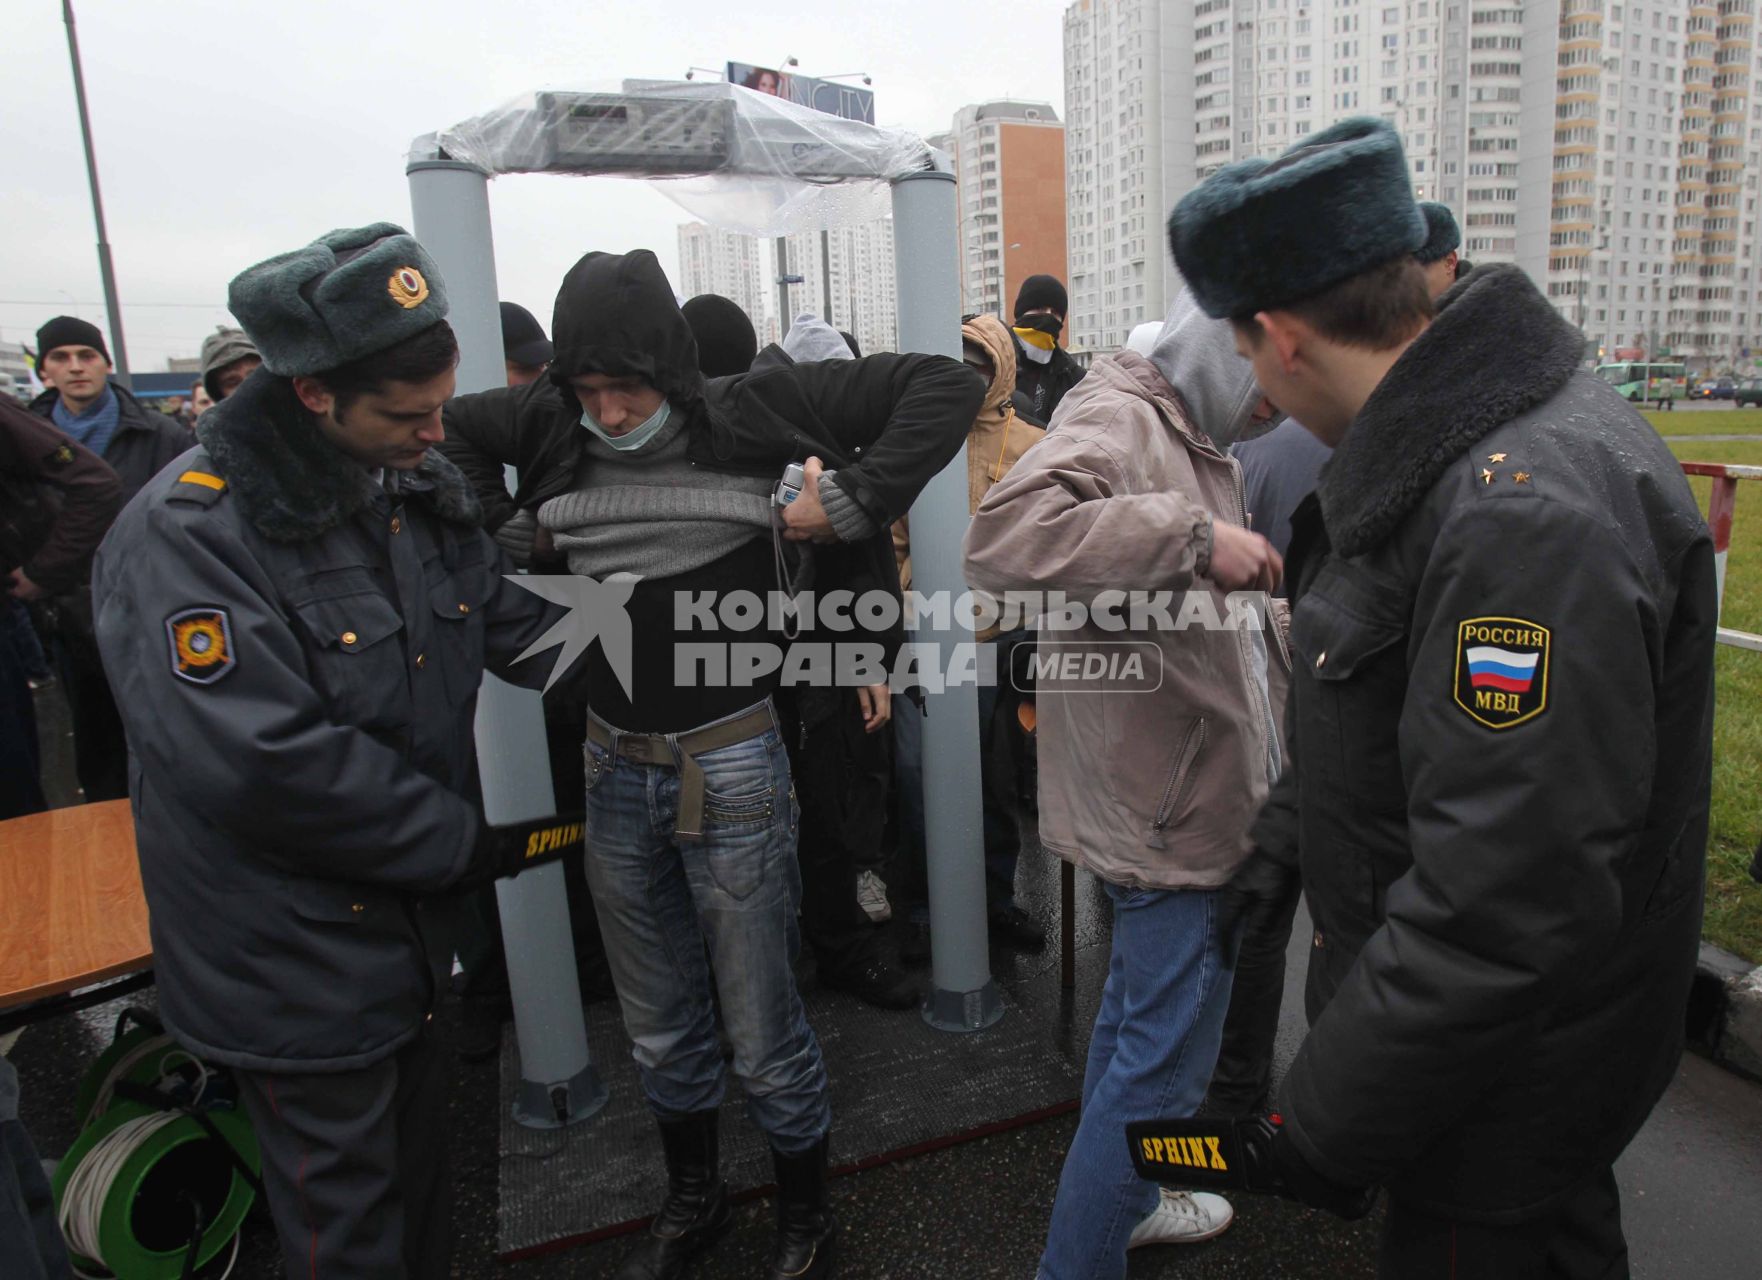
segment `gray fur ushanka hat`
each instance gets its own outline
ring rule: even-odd
[[[1443,203],[1428,201],[1420,203],[1419,207],[1427,226],[1427,240],[1415,254],[1417,261],[1425,266],[1441,260],[1461,245],[1460,229],[1450,209]]]
[[[1396,257],[1414,254],[1427,240],[1427,224],[1414,199],[1406,161],[1397,133],[1384,121],[1362,117],[1340,122],[1273,160],[1258,158],[1236,162],[1218,171],[1179,201],[1168,223],[1170,246],[1180,271],[1203,310],[1214,318],[1242,316],[1295,303]]]
[[[291,377],[325,372],[390,347],[443,320],[447,313],[446,291],[437,265],[414,237],[395,224],[379,223],[360,228],[334,230],[306,247],[273,257],[242,272],[229,285],[229,306],[273,374]]]

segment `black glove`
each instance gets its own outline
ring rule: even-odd
[[[1250,911],[1257,903],[1276,903],[1289,893],[1298,877],[1297,871],[1257,847],[1239,867],[1233,877],[1220,889],[1218,927],[1226,954],[1234,955],[1240,940],[1239,934]]]
[[[584,841],[584,816],[581,811],[518,823],[501,825],[481,823],[467,870],[460,880],[460,886],[485,884],[501,878],[512,876],[530,867],[554,860],[582,848]]]
[[[1376,1187],[1353,1187],[1337,1183],[1319,1172],[1297,1150],[1287,1130],[1281,1125],[1270,1146],[1272,1168],[1286,1193],[1305,1204],[1335,1214],[1349,1221],[1363,1218],[1376,1202]]]

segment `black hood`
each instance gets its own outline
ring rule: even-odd
[[[696,341],[654,253],[638,249],[627,254],[587,253],[567,273],[557,296],[552,325],[554,353],[549,376],[570,398],[569,378],[590,373],[641,377],[682,409],[693,410],[703,401],[704,389]]]

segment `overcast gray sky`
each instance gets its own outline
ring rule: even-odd
[[[163,369],[168,355],[192,355],[214,324],[232,322],[224,307],[226,282],[243,267],[335,228],[383,219],[410,224],[402,157],[414,136],[466,119],[528,89],[602,85],[627,77],[678,78],[691,63],[718,68],[729,59],[772,65],[793,54],[806,76],[865,70],[874,78],[878,123],[929,133],[944,130],[962,104],[1002,96],[1046,98],[1062,111],[1062,0],[821,0],[793,5],[702,0],[479,0],[75,0],[78,30],[131,363],[142,370]],[[49,316],[67,311],[103,324],[102,294],[60,0],[4,0],[7,36],[0,99],[5,141],[0,197],[0,339],[26,342]],[[547,324],[560,275],[585,250],[651,248],[674,271],[677,225],[690,216],[640,182],[524,176],[496,180],[491,189],[501,295],[529,306]]]

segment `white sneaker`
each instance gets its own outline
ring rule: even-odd
[[[886,885],[873,870],[864,870],[857,879],[857,895],[859,904],[870,920],[878,924],[892,920],[892,911],[886,896]]]
[[[1146,1246],[1194,1243],[1214,1238],[1227,1229],[1233,1220],[1233,1208],[1223,1197],[1211,1193],[1178,1191],[1163,1187],[1158,1207],[1136,1226],[1128,1242],[1128,1250]]]

